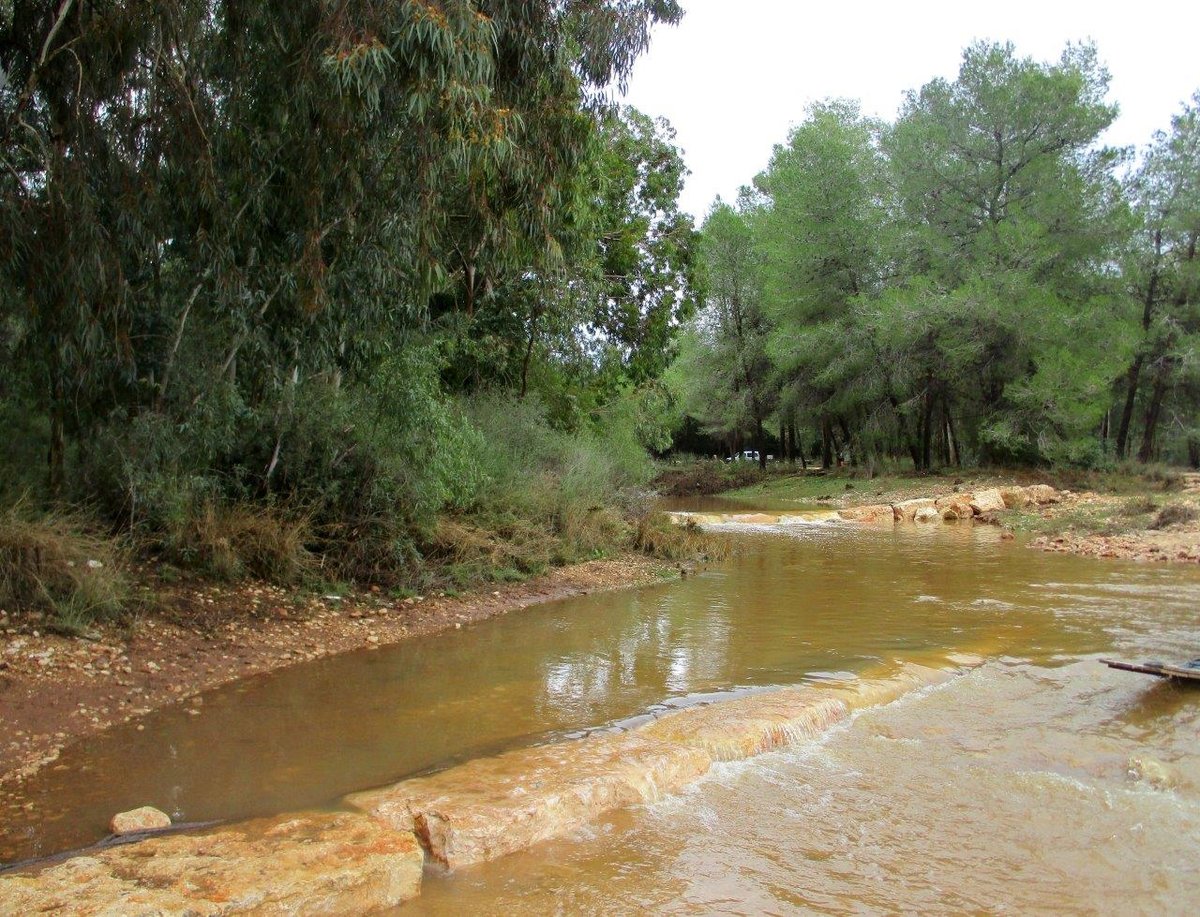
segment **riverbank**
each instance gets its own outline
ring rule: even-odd
[[[921,498],[942,499],[1013,487],[1050,486],[1059,494],[1055,501],[986,513],[976,519],[1028,536],[1031,549],[1084,556],[1158,562],[1200,563],[1200,473],[1155,470],[1143,475],[1112,473],[1011,471],[931,475],[882,475],[869,479],[848,468],[826,473],[774,473],[752,485],[723,492],[725,498],[745,501],[749,506],[766,501],[842,510],[899,503]]]
[[[457,596],[438,594],[397,599],[377,591],[352,592],[342,596],[299,595],[292,589],[253,583],[233,585],[193,584],[163,605],[176,610],[169,616],[147,616],[126,625],[99,628],[90,641],[44,633],[26,617],[19,623],[0,611],[0,719],[5,740],[0,748],[0,811],[19,804],[20,782],[55,761],[66,745],[169,704],[200,705],[200,693],[226,683],[332,655],[375,648],[471,624],[537,604],[580,595],[647,584],[678,573],[677,569],[643,555],[628,555],[567,566],[521,583],[484,586]]]

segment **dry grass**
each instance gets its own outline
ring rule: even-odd
[[[127,575],[125,551],[112,539],[96,534],[93,525],[84,517],[67,513],[33,514],[20,504],[0,514],[0,606],[19,612],[37,611],[49,615],[49,628],[74,633],[81,632],[94,621],[117,616],[128,609],[133,595]]]
[[[675,525],[665,514],[658,513],[647,516],[639,521],[634,539],[634,549],[649,556],[675,562],[701,560],[709,561],[722,559],[729,555],[730,547],[728,539],[706,532],[694,522],[689,520],[684,525]]]
[[[1175,525],[1184,525],[1200,519],[1200,511],[1191,503],[1172,503],[1161,509],[1148,527],[1152,530],[1162,530]]]
[[[175,561],[221,579],[236,580],[249,576],[276,583],[294,583],[306,576],[313,568],[313,558],[306,545],[311,536],[307,520],[286,518],[265,508],[237,505],[228,507],[208,503],[174,528],[167,541],[167,554]]]

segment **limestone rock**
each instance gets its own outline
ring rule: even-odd
[[[889,504],[880,504],[847,508],[839,511],[841,520],[869,524],[893,524],[895,520],[894,508]]]
[[[253,821],[198,834],[176,834],[106,849],[44,868],[37,873],[0,875],[0,912],[16,914],[111,915],[146,917],[170,914],[205,915],[363,914],[394,907],[419,894],[424,854],[412,833],[399,833],[359,813],[301,815]]]
[[[989,489],[975,494],[969,503],[975,514],[982,514],[998,512],[1006,509],[1006,504],[1001,493],[998,489]]]
[[[907,691],[950,679],[954,673],[907,664],[885,679],[852,679],[827,685],[761,692],[718,703],[679,710],[624,734],[594,736],[577,741],[512,751],[494,758],[475,760],[431,776],[408,780],[394,786],[346,797],[346,803],[401,831],[416,831],[432,857],[453,869],[501,857],[577,829],[615,808],[649,802],[681,789],[705,774],[715,760],[738,760],[816,736],[862,707],[889,702]]]
[[[495,859],[580,828],[606,812],[625,806],[654,801],[695,781],[709,770],[712,758],[698,749],[658,745],[632,734],[595,736],[577,741],[517,750],[492,758],[474,760],[440,773],[406,781],[391,787],[345,797],[348,804],[401,831],[415,830],[431,855],[451,869]]]
[[[1013,486],[1000,488],[999,492],[1006,508],[1009,509],[1017,509],[1024,508],[1033,502],[1024,487]]]
[[[153,807],[147,806],[114,815],[110,822],[110,830],[112,834],[119,836],[141,833],[169,828],[172,823],[170,817],[165,813]]]
[[[1057,490],[1047,485],[1034,485],[1026,488],[1026,494],[1032,502],[1038,505],[1052,504],[1061,502],[1062,496]]]
[[[945,521],[951,522],[963,519],[970,519],[975,514],[971,504],[974,494],[964,493],[962,494],[953,494],[946,497],[938,498],[935,502],[935,507]]]
[[[914,522],[922,524],[937,522],[942,519],[941,513],[935,507],[931,506],[917,511],[914,517]]]
[[[931,498],[910,499],[897,504],[893,508],[895,521],[900,523],[916,521],[917,514],[923,510],[930,509],[935,509],[935,500]]]

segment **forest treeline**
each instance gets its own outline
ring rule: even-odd
[[[49,505],[77,507],[175,563],[218,573],[290,578],[315,563],[326,578],[395,579],[436,561],[514,576],[607,549],[623,537],[615,495],[650,476],[647,447],[665,447],[664,395],[657,381],[669,359],[669,340],[690,307],[695,227],[676,205],[685,169],[668,125],[611,102],[655,25],[680,19],[675,0],[262,0],[26,0],[0,10],[0,417],[5,439],[0,494],[12,509],[0,545],[7,571],[52,553],[53,537],[33,545],[27,518]],[[4,581],[4,595],[36,600],[45,583],[33,575]]]
[[[1040,464],[1094,467],[1129,459],[1200,463],[1200,260],[1200,93],[1138,157],[1099,142],[1118,112],[1108,98],[1109,77],[1092,46],[1069,46],[1056,63],[1021,58],[1010,45],[979,43],[966,50],[956,80],[937,79],[908,94],[894,123],[864,117],[854,101],[815,104],[733,205],[717,202],[702,228],[705,304],[688,326],[670,379],[695,427],[716,437],[729,452],[752,446],[788,457],[875,464],[897,461],[920,470],[960,464]]]

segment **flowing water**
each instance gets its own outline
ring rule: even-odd
[[[414,913],[831,913],[1004,911],[1184,913],[1200,895],[1200,691],[1102,667],[1099,656],[1182,659],[1200,655],[1200,572],[1033,553],[988,529],[948,526],[873,529],[843,525],[738,526],[738,556],[699,576],[642,590],[572,599],[397,647],[316,662],[206,694],[199,715],[166,710],[73,749],[29,788],[34,814],[4,821],[0,859],[39,855],[96,840],[113,811],[151,803],[188,822],[224,819],[329,804],[343,794],[518,746],[559,741],[637,723],[658,712],[769,687],[807,683],[914,662],[938,665],[957,652],[981,653],[989,663],[952,683],[862,713],[815,742],[717,769],[685,793],[653,806],[620,812],[569,838],[447,876],[431,868],[422,897],[403,909]]]

